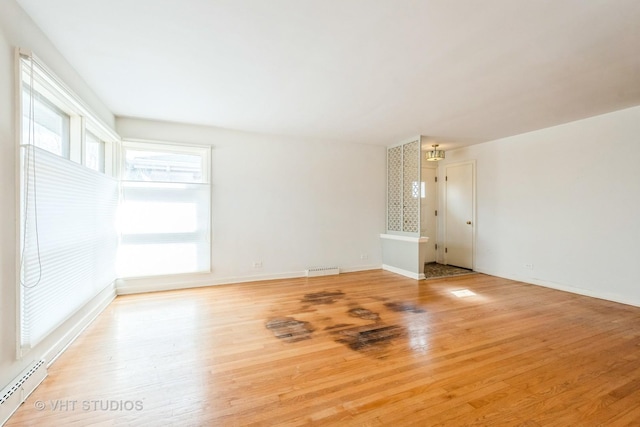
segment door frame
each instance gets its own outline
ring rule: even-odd
[[[421,168],[421,181],[422,179],[422,171],[426,169],[434,171],[435,178],[433,199],[434,203],[433,209],[431,212],[435,215],[434,210],[440,212],[440,185],[439,169],[437,164],[433,164],[434,162],[423,162]],[[440,223],[438,215],[436,215],[434,228],[433,232],[433,236],[426,236],[430,238],[429,245],[434,245],[435,260],[437,263],[439,256],[438,249],[435,249],[439,240]],[[422,229],[422,218],[423,214],[421,205],[420,214],[421,216],[420,223]],[[421,151],[421,156],[424,156],[425,150]],[[421,229],[420,235],[423,236]]]
[[[448,205],[447,196],[448,198],[447,187],[448,183],[446,178],[447,176],[447,169],[450,167],[454,167],[467,165],[471,165],[472,193],[472,199],[471,203],[472,213],[472,236],[471,259],[472,270],[475,271],[477,230],[476,210],[476,159],[466,161],[450,163],[444,165],[444,189],[443,193],[444,198],[443,233],[443,248],[447,247],[447,219]],[[443,249],[443,256],[444,264],[448,265],[447,254]]]

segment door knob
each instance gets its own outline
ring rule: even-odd
[[[471,225],[471,221],[467,221],[466,223],[467,225]]]

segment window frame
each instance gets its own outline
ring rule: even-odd
[[[64,158],[69,159],[71,150],[71,140],[72,114],[61,106],[59,102],[55,102],[55,97],[45,95],[39,90],[28,83],[23,82],[20,95],[22,100],[20,134],[24,146],[30,143],[52,153]],[[25,101],[25,97],[33,99],[33,103],[39,103],[51,113],[63,119],[63,132],[59,135],[62,141],[60,153],[52,151],[36,143],[35,135],[31,135],[31,121],[34,121],[33,130],[37,125],[47,126],[38,121],[36,117],[31,120],[26,120],[25,107],[32,109],[28,114],[29,119],[32,112],[35,113],[36,107],[31,105],[32,100]],[[25,136],[24,127],[25,123],[29,128]],[[24,141],[26,137],[29,141]]]
[[[22,133],[24,120],[22,113],[25,102],[29,102],[24,93],[32,90],[40,96],[42,101],[57,108],[69,116],[69,145],[67,150],[63,150],[63,155],[55,154],[86,167],[86,132],[89,132],[105,143],[104,166],[103,172],[88,168],[111,177],[117,177],[116,159],[118,146],[120,142],[120,136],[97,117],[69,87],[60,80],[32,52],[17,48],[16,53],[17,61],[18,105],[20,113],[18,119],[19,146],[24,146],[30,143]]]
[[[148,152],[159,151],[175,154],[184,154],[197,155],[201,157],[202,179],[199,183],[204,184],[210,184],[211,172],[211,145],[191,144],[173,142],[133,139],[123,139],[121,143],[121,152],[119,158],[119,178],[120,182],[141,182],[134,180],[129,180],[124,178],[124,174],[126,169],[126,152],[131,149],[138,151],[150,151]],[[182,183],[178,182],[169,181],[169,183]]]
[[[206,259],[207,263],[206,268],[190,271],[153,274],[143,274],[135,275],[125,274],[119,269],[118,274],[119,278],[124,280],[133,279],[155,278],[169,276],[210,273],[212,266],[212,248],[211,244],[212,232],[211,160],[212,149],[210,145],[147,140],[124,139],[121,143],[118,162],[119,180],[123,197],[126,193],[128,188],[142,188],[147,184],[150,188],[150,192],[155,192],[160,187],[165,186],[173,191],[182,188],[192,191],[198,187],[206,188],[207,193],[206,208],[206,219],[207,228],[204,241],[207,245]],[[128,150],[196,155],[200,157],[201,163],[201,178],[200,182],[168,181],[146,181],[125,179],[126,167],[126,155]],[[123,240],[136,241],[140,244],[154,244],[168,236],[171,243],[179,243],[170,237],[174,235],[186,237],[190,235],[197,236],[197,233],[185,233],[177,232],[140,234],[136,233],[124,235],[120,230],[121,247],[123,247]],[[184,243],[197,243],[197,239],[192,241],[188,239]]]

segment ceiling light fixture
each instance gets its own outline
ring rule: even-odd
[[[434,150],[428,151],[426,153],[426,160],[429,161],[439,161],[445,158],[445,151],[443,150],[439,150],[436,148],[440,145],[436,144],[432,145],[433,149]]]

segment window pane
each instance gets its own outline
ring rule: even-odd
[[[126,149],[125,162],[124,179],[134,181],[176,182],[191,183],[198,183],[203,182],[202,165],[202,159],[201,155],[166,152]]]
[[[28,87],[24,87],[22,92],[23,136],[23,143],[28,144],[32,143],[36,146],[65,158],[69,158],[69,147],[70,141],[69,136],[70,116],[47,100],[42,95],[35,91],[31,91]],[[33,117],[33,121],[29,120]]]
[[[207,181],[209,176],[207,156],[208,150],[184,146],[160,146],[152,143],[147,150],[142,142],[128,147],[125,142],[123,153],[123,166],[122,195],[118,221],[121,238],[118,260],[118,277],[134,277],[210,271],[210,186]]]
[[[126,183],[123,188],[123,199],[121,203],[119,227],[122,233],[133,235],[159,233],[194,233],[207,225],[200,223],[207,213],[206,204],[208,200],[208,186],[195,185],[191,184],[186,187],[172,187],[173,184],[150,184],[143,186],[135,186]]]
[[[85,165],[91,169],[104,173],[105,169],[105,142],[101,140],[90,132],[85,132]]]

